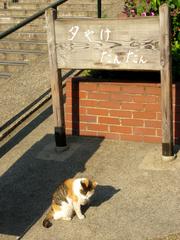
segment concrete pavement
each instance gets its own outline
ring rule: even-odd
[[[0,171],[1,175],[0,188],[0,239],[4,240],[15,239],[19,236],[24,240],[69,240],[73,239],[118,240],[173,239],[180,239],[178,234],[180,231],[180,189],[179,185],[180,179],[180,156],[174,161],[167,163],[161,162],[161,145],[112,141],[101,138],[87,137],[67,137],[69,150],[62,152],[57,152],[55,149],[53,133],[53,122],[51,114],[51,109],[47,109],[28,124],[8,142],[1,149],[1,158]],[[99,185],[90,205],[87,209],[84,209],[86,217],[83,221],[76,218],[75,216],[71,222],[55,221],[53,225],[49,230],[42,227],[42,220],[50,204],[51,194],[59,183],[66,178],[75,176],[87,176],[92,177],[98,181]],[[166,238],[161,238],[171,234],[176,234]]]

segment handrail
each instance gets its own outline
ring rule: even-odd
[[[1,33],[0,34],[0,39],[1,39],[14,32],[20,28],[31,22],[44,14],[45,14],[45,11],[50,8],[58,8],[56,7],[62,4],[67,1],[69,0],[57,0],[57,1],[51,4],[47,7],[41,10],[29,17],[20,22],[14,26],[9,28],[9,29]],[[101,18],[102,6],[101,7],[102,3],[102,1],[101,0],[97,0],[97,17],[100,18]]]
[[[1,33],[0,34],[0,39],[1,39],[12,33],[20,28],[36,19],[46,13],[45,12],[45,11],[50,8],[55,8],[60,5],[67,1],[68,0],[57,0],[57,1],[51,4],[47,7],[41,10],[29,17],[25,19],[19,23],[12,27],[11,27],[7,30]]]

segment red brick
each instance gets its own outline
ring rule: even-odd
[[[70,105],[68,106],[72,105],[72,99],[68,97],[66,99],[66,103],[65,101],[66,105]]]
[[[160,104],[145,104],[144,106],[146,111],[148,111],[151,112],[149,111],[154,112],[161,112],[161,108]]]
[[[143,136],[131,135],[121,135],[121,140],[126,141],[131,141],[142,142],[143,140]]]
[[[122,103],[121,108],[123,109],[130,110],[134,110],[138,111],[142,110],[143,112],[144,108],[144,104],[138,103]]]
[[[98,124],[87,124],[87,130],[97,131],[97,132],[101,131],[106,132],[108,131],[108,125]]]
[[[80,106],[93,107],[97,107],[97,101],[95,100],[80,100]]]
[[[92,99],[103,100],[109,100],[110,99],[110,95],[106,93],[91,92],[89,92],[88,95],[88,99]]]
[[[161,128],[161,121],[147,120],[145,120],[145,127],[157,128]]]
[[[131,118],[132,116],[132,112],[128,111],[116,110],[111,110],[109,111],[110,115],[110,116],[114,117],[127,118]]]
[[[82,115],[86,115],[87,111],[86,107],[80,107],[79,110],[79,114]]]
[[[113,125],[115,126],[110,126],[110,132],[122,133],[127,134],[132,134],[132,128],[130,127],[119,126]]]
[[[117,93],[113,93],[111,94],[111,98],[114,102],[115,99],[115,101],[128,102],[132,102],[133,100],[133,99],[132,95],[123,94]]]
[[[162,130],[160,129],[156,129],[156,135],[161,137],[162,135]]]
[[[120,109],[120,105],[121,107],[120,103],[116,102],[108,101],[100,101],[98,104],[98,105],[100,108],[115,109]]]
[[[121,87],[121,91],[122,93],[133,94],[144,94],[144,86],[132,86],[128,85],[130,86],[125,86]]]
[[[109,124],[114,124],[119,125],[120,123],[119,119],[118,118],[106,117],[100,117],[102,116],[98,117],[98,123]]]
[[[133,118],[144,119],[152,119],[156,120],[156,113],[154,112],[133,112]]]
[[[85,82],[87,83],[81,82],[79,84],[79,91],[85,90],[86,91],[96,91],[97,89],[97,83],[93,82],[95,83],[89,82]]]
[[[72,122],[70,121],[66,121],[65,125],[67,129],[72,129]]]
[[[72,91],[66,90],[66,98],[72,98]]]
[[[79,98],[82,99],[87,99],[88,93],[85,91],[80,91],[79,94]]]
[[[121,135],[117,133],[104,133],[105,138],[111,139],[120,140],[121,139]]]
[[[119,92],[120,91],[120,87],[119,84],[111,83],[107,83],[105,84],[101,83],[98,88],[98,91],[105,92]]]
[[[133,97],[133,101],[137,103],[159,103],[159,97],[158,96],[154,96],[150,95],[150,96],[145,95],[147,96],[141,95],[136,95],[134,96]]]
[[[77,126],[80,128],[78,129],[85,130],[86,130],[86,126],[87,124],[82,122],[78,122],[80,123],[77,123]]]
[[[87,114],[89,115],[91,115],[100,116],[98,115],[103,116],[108,116],[109,110],[105,109],[93,108],[87,108]]]
[[[161,143],[162,139],[161,141],[161,137],[156,137],[144,136],[144,142],[155,143]]]
[[[65,113],[72,113],[72,105],[66,105],[65,108]]]
[[[161,92],[161,91],[160,87],[147,87],[145,90],[146,94],[152,95],[156,95],[160,96]]]
[[[80,129],[80,135],[83,136],[98,136],[97,132],[93,131],[85,131]]]
[[[122,119],[121,122],[122,126],[143,126],[144,125],[144,121],[139,119]]]
[[[93,123],[97,122],[97,117],[96,116],[84,115],[80,115],[79,117],[81,122],[95,122]]]
[[[66,113],[65,116],[65,120],[68,121],[72,121],[72,114],[70,113]]]
[[[156,119],[158,120],[162,120],[162,116],[161,112],[157,112],[156,115]]]
[[[151,135],[151,136],[154,135],[155,137],[156,133],[156,129],[150,128],[133,128],[133,135],[143,135],[141,136],[148,135],[146,136]]]
[[[66,91],[72,91],[72,80],[71,79],[72,78],[66,80]]]

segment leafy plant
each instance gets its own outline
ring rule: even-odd
[[[167,3],[170,9],[172,30],[172,40],[171,38],[172,46],[173,67],[173,74],[176,80],[180,75],[180,8],[180,0],[125,0],[124,12],[128,17],[143,16],[154,16],[159,14],[159,8],[161,4],[166,3]]]

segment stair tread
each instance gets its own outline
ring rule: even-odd
[[[28,40],[24,41],[24,40],[10,39],[1,39],[1,42],[10,42],[14,43],[12,42],[17,43],[22,43],[31,44],[29,43],[36,44],[42,44],[47,45],[47,42],[45,41],[37,41],[33,40],[35,41],[31,40]]]
[[[8,64],[13,65],[25,65],[28,63],[24,61],[0,61],[0,65],[4,65]]]
[[[7,77],[12,75],[8,72],[0,72],[0,76],[7,76]]]
[[[22,53],[20,54],[25,53],[29,53],[27,54],[34,53],[47,53],[45,51],[31,50],[16,50],[4,49],[0,49],[0,53],[5,53],[3,52],[8,53],[12,53],[16,54],[17,53]]]

